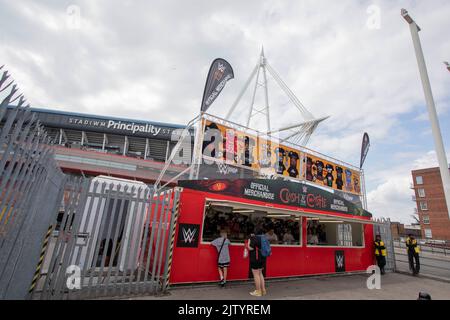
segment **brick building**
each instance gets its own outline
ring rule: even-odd
[[[394,240],[398,240],[401,238],[405,238],[410,234],[414,235],[417,239],[419,239],[423,238],[423,236],[422,229],[420,225],[405,225],[399,222],[391,222],[391,231],[392,237]]]
[[[448,211],[445,200],[443,187],[440,172],[438,167],[434,168],[430,168],[415,170],[412,171],[413,183],[411,186],[415,193],[412,200],[416,202],[416,208],[420,222],[422,233],[426,239],[446,240],[450,240],[450,220],[448,215]]]

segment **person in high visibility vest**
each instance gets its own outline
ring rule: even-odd
[[[420,264],[419,257],[420,249],[417,244],[417,241],[412,234],[409,234],[407,239],[406,240],[406,244],[409,263],[410,269],[413,273],[413,275],[418,275],[420,270]]]
[[[384,268],[386,264],[386,259],[387,253],[386,248],[384,243],[381,239],[381,236],[377,234],[374,242],[375,250],[375,255],[378,267],[379,267],[382,275],[386,273],[385,272]]]

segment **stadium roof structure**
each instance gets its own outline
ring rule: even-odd
[[[236,109],[242,98],[249,88],[254,79],[254,83],[252,96],[247,118],[245,123],[246,127],[250,127],[252,118],[257,115],[264,115],[266,119],[267,135],[279,135],[280,142],[290,142],[299,145],[306,146],[312,134],[320,123],[329,117],[316,118],[300,101],[285,83],[274,69],[268,62],[264,54],[264,49],[262,48],[258,62],[253,69],[248,79],[225,117],[226,121],[230,119],[232,115],[236,113]],[[285,126],[276,129],[272,129],[271,124],[269,95],[267,81],[267,74],[269,73],[277,84],[288,98],[293,106],[298,110],[301,121]],[[255,106],[255,99],[257,91],[261,86],[264,90],[264,106]]]
[[[92,119],[105,120],[105,119],[118,121],[122,121],[138,123],[143,124],[149,124],[159,126],[178,128],[182,129],[186,127],[185,125],[152,121],[148,121],[140,119],[136,119],[116,117],[103,115],[83,113],[63,111],[61,110],[49,109],[43,108],[31,107],[30,110],[36,112],[52,114],[59,115],[63,115],[79,117],[83,117]],[[12,106],[8,106],[8,108],[12,108]]]

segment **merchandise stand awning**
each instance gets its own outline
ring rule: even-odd
[[[373,224],[371,225],[379,224],[379,222],[371,220],[361,219],[356,218],[344,217],[340,215],[336,215],[327,213],[317,213],[311,212],[306,209],[295,208],[289,209],[279,208],[268,204],[264,205],[250,204],[242,202],[229,200],[221,200],[209,198],[206,198],[207,203],[214,206],[224,206],[242,209],[249,209],[249,210],[257,208],[272,213],[289,214],[293,214],[300,217],[325,218],[331,218],[335,219],[337,218],[342,221],[349,222],[353,222],[367,224]]]

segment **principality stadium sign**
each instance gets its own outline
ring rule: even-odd
[[[133,122],[126,122],[111,120],[95,120],[76,118],[69,118],[69,123],[71,124],[87,126],[105,127],[109,129],[112,129],[130,131],[133,135],[137,132],[142,133],[148,133],[154,136],[156,136],[161,132],[162,128],[155,126],[151,124],[141,124]]]
[[[147,137],[153,137],[163,139],[170,139],[172,132],[177,128],[173,128],[165,126],[160,126],[150,123],[131,122],[112,119],[102,119],[83,117],[67,117],[66,121],[66,126],[70,126],[72,128],[80,130],[95,130],[103,132],[109,132],[118,134],[142,136]],[[64,125],[59,121],[60,125]]]
[[[137,124],[133,122],[131,123],[124,123],[121,121],[108,120],[107,128],[111,128],[116,129],[130,131],[134,134],[135,132],[149,133],[155,136],[158,135],[162,128],[154,126],[150,124]]]

